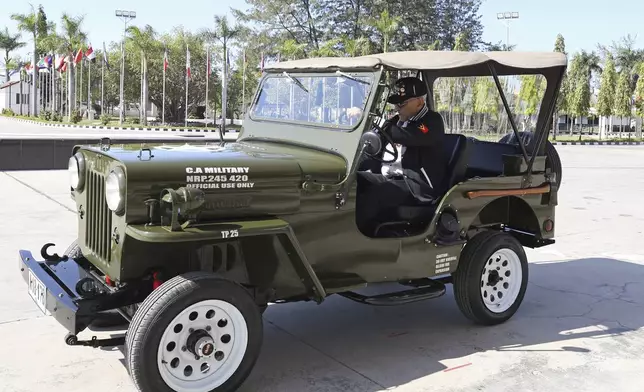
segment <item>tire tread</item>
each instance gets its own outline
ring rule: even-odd
[[[459,308],[465,317],[478,324],[485,325],[494,325],[503,322],[513,315],[516,310],[512,311],[509,316],[501,317],[487,317],[474,309],[473,304],[480,299],[472,297],[471,288],[472,280],[479,283],[479,275],[480,271],[476,270],[478,266],[476,257],[490,241],[497,239],[507,240],[515,245],[519,251],[518,255],[520,259],[525,260],[525,254],[522,246],[515,237],[504,232],[488,230],[480,233],[474,236],[467,244],[461,254],[458,270],[453,274],[455,300]],[[526,290],[522,290],[516,300],[519,304],[522,300]],[[527,285],[527,269],[521,272],[525,275],[525,281],[522,281],[522,285]],[[477,286],[477,292],[481,291]]]
[[[204,280],[220,280],[229,283],[236,284],[243,289],[243,286],[219,276],[208,272],[198,271],[193,271],[171,278],[151,293],[141,305],[135,314],[126,333],[125,353],[126,367],[131,378],[137,390],[143,390],[140,371],[136,371],[141,368],[139,363],[142,359],[137,353],[142,353],[141,346],[146,336],[151,330],[149,324],[153,323],[158,315],[163,313],[164,309],[172,305],[171,301],[164,300],[164,298],[170,298],[179,296],[194,289],[198,284],[197,282]]]

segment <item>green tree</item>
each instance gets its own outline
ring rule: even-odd
[[[9,74],[11,59],[11,53],[27,45],[19,39],[22,37],[20,33],[14,34],[10,33],[8,28],[5,27],[5,31],[0,31],[0,49],[4,50],[5,54],[3,59],[5,67],[5,81],[9,82],[10,78]]]
[[[142,61],[142,65],[143,71],[142,80],[141,103],[143,106],[140,111],[141,122],[145,125],[147,125],[147,109],[149,100],[148,89],[148,65],[150,56],[160,53],[159,48],[158,41],[156,41],[156,33],[152,26],[147,25],[142,29],[135,26],[131,26],[127,28],[128,38],[139,51]]]
[[[579,118],[579,126],[581,131],[581,123],[582,117],[587,115],[590,107],[590,89],[588,73],[584,62],[586,61],[584,55],[579,53],[574,56],[572,62],[571,69],[568,75],[570,84],[569,97],[569,105],[568,112],[573,116]]]
[[[49,22],[43,6],[39,4],[37,14],[38,18],[37,25],[37,33],[38,37],[37,48],[38,56],[41,57],[52,53],[46,42],[49,34],[54,33],[56,28],[55,23]]]
[[[491,77],[481,77],[476,79],[475,86],[474,113],[480,114],[482,117],[482,123],[480,129],[487,132],[487,119],[489,115],[498,124],[500,111],[499,110],[500,98],[495,84]]]
[[[638,75],[639,75],[634,93],[635,97],[635,106],[637,111],[637,115],[644,118],[644,61],[638,64],[637,71]]]
[[[566,75],[564,75],[564,79],[562,80],[560,89],[553,115],[553,136],[555,141],[558,130],[558,120],[560,116],[561,111],[565,110],[569,87],[566,79]],[[554,52],[562,53],[567,56],[565,44],[565,40],[562,34],[558,34],[555,43]]]
[[[222,119],[226,119],[229,115],[227,101],[229,74],[228,64],[230,59],[229,52],[230,45],[236,40],[238,36],[242,34],[244,30],[242,26],[238,25],[233,26],[228,21],[226,16],[215,15],[215,25],[213,30],[204,30],[203,33],[206,38],[210,41],[218,40],[221,44],[223,49],[223,55],[222,62],[223,66],[222,87]],[[225,131],[225,121],[222,121],[222,131]]]
[[[307,57],[306,50],[306,44],[300,43],[298,44],[295,40],[291,39],[287,39],[283,44],[278,47],[278,52],[280,56],[280,61],[302,59]]]
[[[37,75],[37,65],[39,30],[42,26],[39,22],[39,14],[31,4],[31,8],[30,12],[23,14],[12,14],[11,19],[17,22],[17,27],[20,32],[24,32],[30,34],[32,39],[32,56],[31,63],[34,68],[34,75]],[[37,85],[38,78],[34,77],[31,85],[30,104],[30,112],[33,116],[37,116],[38,112]]]
[[[522,75],[520,77],[521,85],[519,95],[519,104],[523,106],[520,111],[524,116],[524,131],[531,126],[531,117],[537,113],[539,108],[540,99],[543,93],[542,81],[541,78],[536,75]]]
[[[369,54],[370,50],[371,43],[366,37],[362,36],[355,39],[346,36],[342,38],[342,43],[344,47],[344,51],[347,56],[354,57]]]
[[[73,17],[66,13],[63,13],[61,19],[62,32],[60,34],[60,49],[68,59],[69,63],[67,67],[68,78],[67,93],[67,103],[68,115],[71,116],[72,112],[77,106],[76,94],[75,73],[76,70],[73,64],[75,54],[84,46],[87,38],[86,34],[81,28],[84,20],[84,16]]]
[[[401,21],[401,17],[390,15],[389,10],[385,9],[380,13],[378,18],[374,18],[369,21],[370,25],[374,27],[378,32],[381,35],[383,51],[385,54],[388,50],[388,47],[391,37],[397,30]]]
[[[620,116],[620,132],[623,132],[623,117],[631,117],[631,100],[630,77],[630,71],[624,68],[619,74],[617,87],[613,104],[613,110],[615,115]]]
[[[617,77],[614,60],[612,54],[607,53],[604,68],[602,74],[600,85],[600,90],[598,95],[597,110],[600,116],[611,118],[614,112],[613,102],[615,101],[615,90],[617,82]],[[612,121],[610,121],[611,125]]]

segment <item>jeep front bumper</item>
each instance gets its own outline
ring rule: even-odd
[[[71,333],[75,335],[82,331],[104,311],[115,310],[142,301],[151,291],[151,282],[142,282],[136,285],[131,285],[118,289],[110,289],[73,259],[64,257],[49,261],[40,261],[35,259],[29,250],[20,250],[20,271],[28,287],[28,293],[44,314],[53,316],[57,321]]]

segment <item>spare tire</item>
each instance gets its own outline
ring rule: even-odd
[[[562,165],[560,157],[554,145],[547,139],[545,148],[546,160],[546,169],[550,169],[556,174],[555,183],[558,189],[560,188],[562,179]],[[535,140],[533,132],[519,132],[519,136],[525,147],[528,154],[533,152]],[[503,136],[499,141],[499,143],[518,145],[517,139],[514,133],[512,132]]]

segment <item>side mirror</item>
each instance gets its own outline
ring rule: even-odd
[[[364,147],[364,152],[369,155],[375,155],[379,153],[382,148],[382,141],[380,137],[376,132],[372,131],[367,131],[362,135],[361,142]]]

